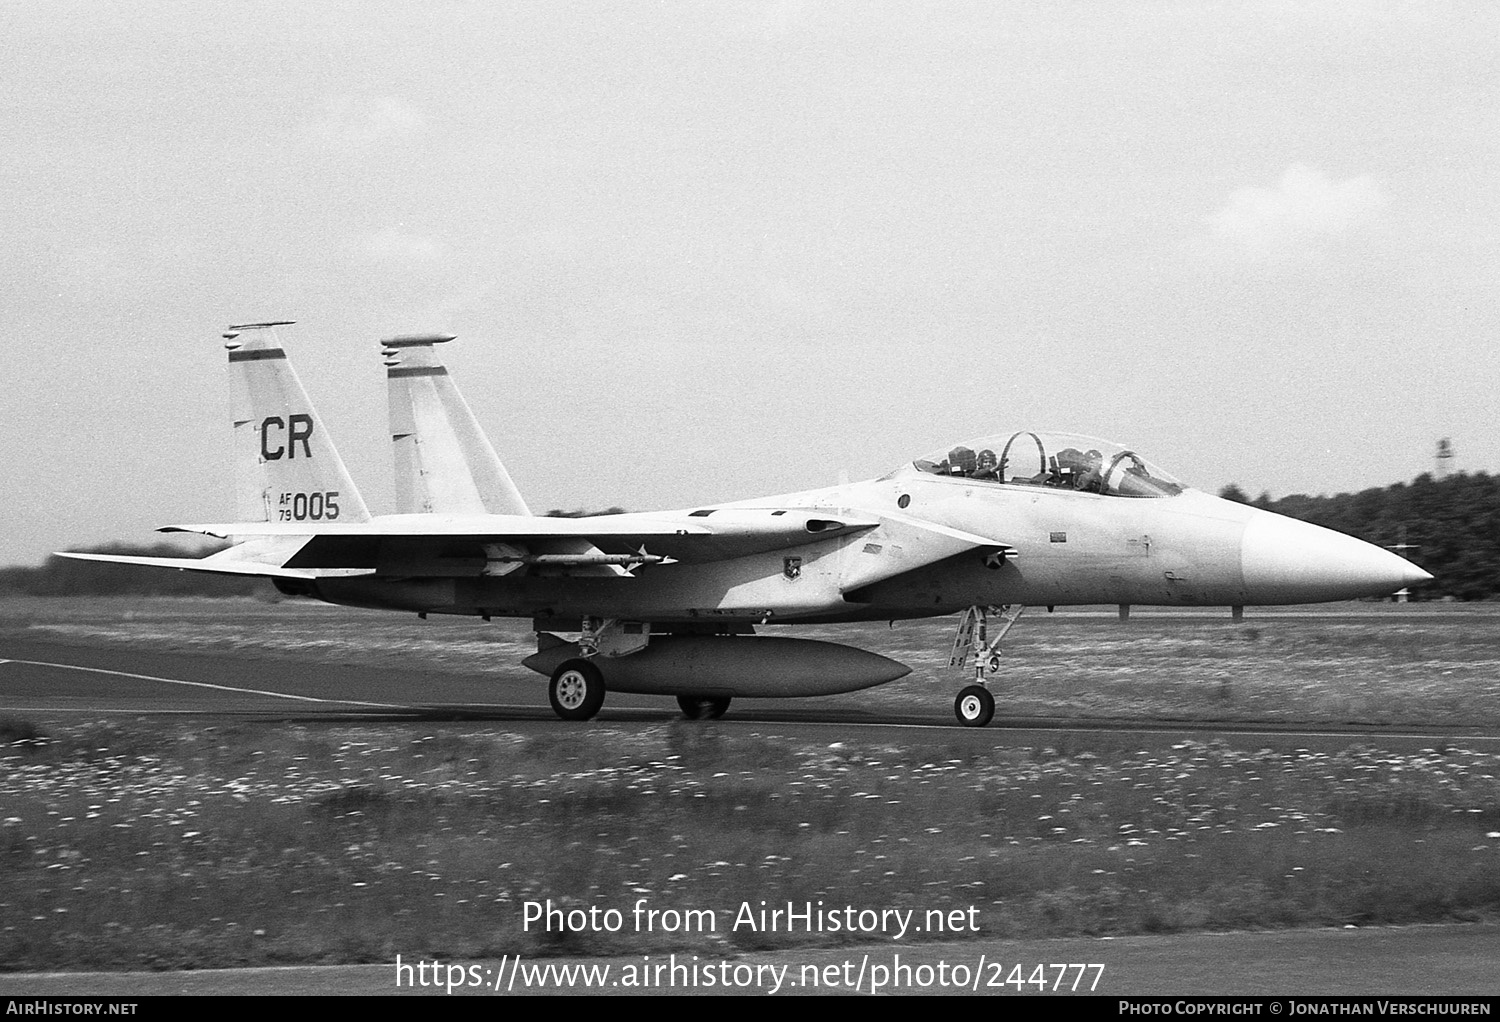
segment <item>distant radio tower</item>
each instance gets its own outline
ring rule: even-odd
[[[1448,474],[1454,454],[1450,438],[1445,437],[1438,440],[1435,458],[1436,468],[1436,477],[1441,480]]]

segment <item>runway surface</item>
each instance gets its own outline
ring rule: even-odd
[[[109,649],[36,641],[9,642],[0,651],[0,714],[39,721],[95,716],[178,715],[320,723],[365,721],[492,722],[531,728],[580,726],[559,722],[547,704],[545,678],[520,669],[504,676],[475,677],[440,672],[302,663],[295,660]],[[1002,733],[1010,743],[1053,732],[1113,731],[1133,734],[1232,739],[1346,743],[1353,736],[1375,737],[1392,749],[1422,748],[1436,741],[1458,742],[1478,750],[1500,749],[1500,736],[1470,728],[1297,725],[1236,721],[1117,720],[1008,717],[1001,711],[987,729],[960,728],[953,718],[949,691],[934,689],[932,710],[920,713],[876,712],[861,704],[860,693],[821,698],[736,700],[721,726],[784,724],[815,734],[847,735],[851,730],[945,729],[958,740],[985,742]],[[664,724],[681,716],[671,698],[611,693],[597,721],[614,723]]]

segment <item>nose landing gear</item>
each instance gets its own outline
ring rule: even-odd
[[[1024,604],[999,607],[972,605],[963,614],[954,639],[949,666],[963,669],[973,657],[975,683],[960,690],[954,704],[956,717],[964,726],[985,727],[994,716],[995,700],[987,685],[987,675],[998,670],[1000,665],[1000,643],[1024,611]],[[988,637],[990,614],[997,614],[1004,622],[992,640]]]

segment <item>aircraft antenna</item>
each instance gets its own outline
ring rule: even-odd
[[[1399,531],[1399,543],[1386,545],[1386,548],[1392,550],[1405,559],[1410,560],[1407,550],[1419,549],[1420,545],[1407,543],[1407,525],[1401,524]],[[1405,603],[1409,601],[1409,589],[1403,588],[1393,595],[1396,603]],[[1440,441],[1440,446],[1447,441]]]

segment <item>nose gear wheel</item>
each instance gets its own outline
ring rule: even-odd
[[[961,690],[955,700],[955,713],[959,721],[966,726],[975,727],[985,727],[993,717],[995,706],[993,695],[985,688],[979,685],[970,685]]]

